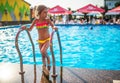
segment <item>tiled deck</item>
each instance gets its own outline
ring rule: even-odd
[[[120,71],[114,71],[98,70],[89,69],[73,68],[61,67],[57,67],[57,69],[56,70],[58,75],[56,79],[56,83],[113,83],[113,79],[114,81],[114,83],[120,83]],[[8,64],[4,63],[0,63],[0,83],[21,83],[21,76],[19,74],[20,69],[19,64],[7,63]],[[34,78],[33,65],[24,65],[24,69],[25,73],[24,75],[25,83],[34,83]],[[42,67],[39,65],[37,65],[37,78],[36,83],[40,83],[41,78],[42,74]],[[50,77],[51,82],[52,80],[52,76],[51,78],[52,70],[51,68],[50,75],[49,75]]]

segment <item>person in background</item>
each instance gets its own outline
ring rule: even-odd
[[[2,25],[2,23],[0,23],[0,28]]]

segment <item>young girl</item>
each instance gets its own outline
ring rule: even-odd
[[[52,29],[58,30],[57,29],[53,24],[50,19],[47,18],[48,7],[47,9],[47,7],[43,5],[39,5],[38,7],[37,5],[35,12],[36,10],[35,14],[36,14],[35,18],[32,23],[30,27],[31,28],[27,28],[24,26],[22,26],[22,29],[28,29],[26,30],[31,31],[33,28],[35,24],[36,26],[37,31],[38,29],[38,40],[37,40],[39,44],[40,51],[42,55],[42,58],[43,66],[46,66],[46,58],[47,60],[48,66],[48,70],[50,70],[50,59],[48,55],[47,54],[47,50],[49,46],[50,35],[49,32],[49,26],[47,25],[51,25]]]

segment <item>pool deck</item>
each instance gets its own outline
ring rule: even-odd
[[[56,80],[54,80],[57,83],[120,83],[120,71],[103,70],[88,69],[76,68],[60,67],[56,67],[56,71],[58,76],[57,76]],[[20,69],[20,65],[19,64],[11,63],[0,63],[0,83],[22,83],[21,81],[21,77],[19,73]],[[34,66],[32,65],[24,65],[24,69],[25,73],[24,75],[25,83],[35,83],[33,82],[34,80]],[[42,67],[41,65],[37,65],[36,69],[37,75],[36,83],[43,83],[39,81],[41,80],[41,79],[47,82],[43,82],[45,83],[51,83],[46,81],[48,80],[44,80],[47,79],[42,72]],[[49,80],[53,81],[53,79],[51,76],[52,74],[52,68],[51,68],[49,76]]]

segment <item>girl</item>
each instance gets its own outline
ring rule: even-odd
[[[35,12],[36,10],[35,14],[36,14],[35,18],[32,23],[30,27],[31,28],[27,28],[24,26],[22,26],[22,29],[28,29],[26,30],[31,31],[33,28],[35,24],[36,26],[37,31],[38,29],[38,40],[37,40],[39,44],[40,51],[42,55],[42,58],[43,66],[46,67],[46,58],[47,60],[48,66],[48,70],[50,70],[50,59],[48,55],[47,54],[47,50],[49,46],[49,42],[50,38],[49,29],[48,25],[51,25],[52,29],[58,30],[57,29],[53,24],[50,19],[47,18],[48,7],[47,9],[47,7],[43,5],[38,5],[40,6],[36,7],[36,8]]]

